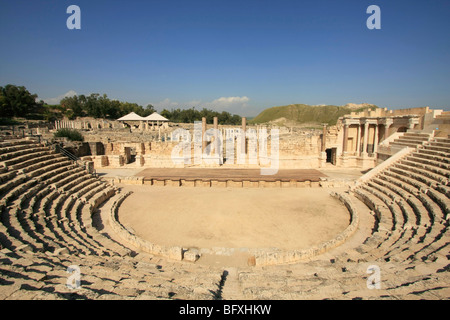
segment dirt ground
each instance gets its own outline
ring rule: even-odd
[[[206,248],[222,247],[227,248],[261,248],[304,249],[330,239],[345,229],[349,224],[349,214],[345,207],[337,200],[328,195],[330,190],[323,188],[233,188],[166,187],[124,185],[123,190],[131,190],[135,192],[125,200],[119,209],[119,220],[125,226],[133,230],[137,235],[154,243],[171,246]]]

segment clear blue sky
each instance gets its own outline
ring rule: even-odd
[[[450,0],[413,1],[393,0],[312,0],[308,1],[294,0],[235,0],[133,1],[111,0],[107,1],[63,0],[44,1],[0,0],[0,85],[12,84],[23,85],[44,100],[59,97],[68,92],[82,94],[105,93],[111,98],[147,105],[152,102],[158,109],[195,106],[227,110],[247,116],[251,116],[268,107],[294,103],[321,104],[372,103],[389,109],[428,106],[450,110]],[[70,30],[66,28],[67,8],[71,3],[81,7],[81,30]],[[381,8],[381,30],[368,30],[366,8],[373,3]]]

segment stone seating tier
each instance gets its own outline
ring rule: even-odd
[[[350,191],[337,195],[358,222],[350,232],[335,240],[326,251],[318,248],[306,253],[294,252],[308,258],[303,261],[279,265],[258,264],[254,267],[236,267],[224,268],[167,259],[160,256],[135,252],[135,248],[128,243],[119,241],[104,229],[100,232],[94,219],[100,206],[117,218],[118,209],[124,196],[118,189],[87,173],[85,169],[44,147],[23,139],[0,141],[0,285],[0,299],[247,299],[449,299],[450,281],[448,265],[450,244],[448,238],[450,195],[448,182],[450,145],[450,138],[430,138],[426,134],[406,133],[403,140],[421,142],[416,151],[401,159]],[[66,287],[67,269],[71,265],[79,265],[82,269],[81,287],[75,291]],[[369,290],[366,285],[369,265],[377,265],[382,271],[382,288],[377,290]],[[257,257],[259,262],[270,262],[276,255]],[[288,261],[290,256],[279,255],[280,260]]]

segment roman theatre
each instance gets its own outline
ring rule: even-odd
[[[3,127],[0,145],[1,218],[0,229],[0,299],[233,299],[448,299],[450,295],[449,258],[450,186],[450,112],[425,107],[399,110],[378,109],[352,113],[340,118],[336,125],[313,129],[270,125],[250,125],[244,117],[240,126],[223,126],[205,121],[182,124],[171,123],[156,113],[147,119],[131,114],[115,121],[83,118],[21,128]],[[77,129],[84,135],[84,143],[53,138],[55,131],[62,128]],[[67,287],[67,266],[78,265],[82,272],[81,285],[75,289]]]

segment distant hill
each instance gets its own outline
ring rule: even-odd
[[[373,109],[378,107],[370,104],[348,104],[344,106],[324,105],[315,106],[302,104],[294,104],[292,105],[267,108],[249,122],[254,124],[271,123],[281,125],[298,125],[305,124],[316,125],[326,123],[329,125],[335,125],[339,117],[343,116],[352,112],[358,112],[369,108]]]

